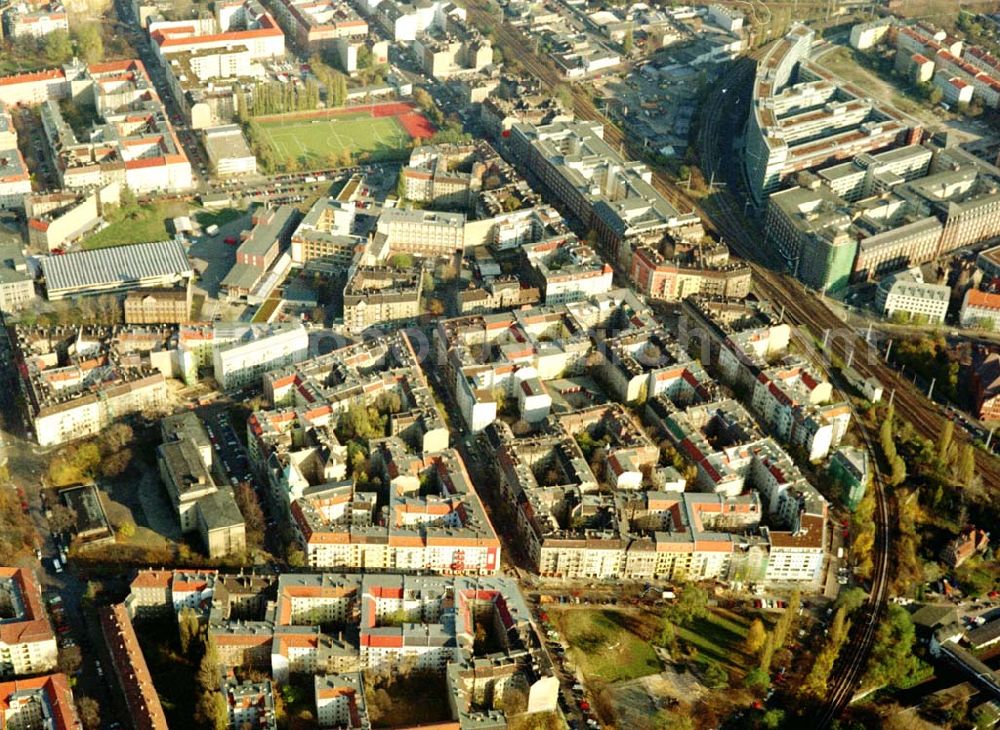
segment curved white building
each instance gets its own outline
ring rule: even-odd
[[[760,203],[790,175],[838,160],[849,159],[861,153],[886,147],[895,143],[919,141],[919,125],[895,110],[866,97],[864,90],[842,80],[807,60],[814,40],[813,30],[797,24],[768,53],[759,64],[754,82],[752,103],[745,136],[745,168],[750,191],[755,201]]]

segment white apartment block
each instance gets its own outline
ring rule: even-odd
[[[0,676],[16,676],[37,674],[53,669],[57,663],[57,646],[55,637],[43,604],[40,590],[33,574],[27,568],[0,567],[0,609],[6,618],[0,625]]]
[[[925,283],[918,268],[885,279],[880,283],[876,295],[876,305],[885,317],[891,317],[899,312],[914,317],[924,317],[930,324],[940,324],[944,322],[949,306],[951,291],[950,286]]]
[[[269,328],[259,329],[247,326],[236,339],[225,338],[228,342],[217,347],[213,353],[214,376],[221,390],[236,390],[257,383],[264,373],[303,361],[308,357],[309,343],[308,332],[300,324],[289,327],[278,330]]]

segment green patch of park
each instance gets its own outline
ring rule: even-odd
[[[660,620],[652,615],[639,612],[602,608],[573,608],[554,612],[555,623],[570,646],[572,657],[587,679],[610,683],[637,678],[661,671],[661,664],[652,644]]]
[[[167,230],[167,221],[174,217],[185,215],[187,211],[186,203],[178,201],[166,201],[158,203],[124,205],[106,214],[107,227],[84,239],[81,245],[83,249],[90,250],[137,243],[169,240],[172,234]]]
[[[752,660],[745,653],[745,642],[750,622],[730,612],[714,611],[693,619],[675,628],[677,637],[693,655],[694,661],[704,666],[715,663],[738,672],[743,672]]]

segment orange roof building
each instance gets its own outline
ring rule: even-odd
[[[0,683],[0,728],[28,728],[43,727],[47,730],[79,730],[82,726],[76,712],[73,696],[65,674],[51,674]]]
[[[42,602],[40,588],[31,571],[25,568],[0,567],[0,607],[6,607],[9,618],[0,624],[0,664],[9,667],[9,672],[14,675],[35,674],[52,670],[57,664],[57,647],[55,635]]]
[[[137,730],[169,730],[164,712],[125,604],[115,604],[100,611],[100,620],[104,637],[118,681],[124,693],[132,725]]]

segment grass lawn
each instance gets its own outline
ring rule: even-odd
[[[660,621],[654,616],[633,611],[593,608],[552,611],[556,625],[570,645],[573,658],[588,680],[595,679],[608,683],[631,679],[659,672],[662,667],[651,643]]]
[[[167,201],[159,203],[137,206],[138,211],[136,217],[123,217],[117,210],[112,214],[113,218],[107,227],[95,234],[84,239],[81,248],[88,250],[137,243],[168,240],[173,236],[167,229],[167,219],[187,214],[187,205],[179,201]]]
[[[710,613],[688,625],[675,627],[678,640],[698,649],[697,662],[703,664],[715,662],[726,668],[743,674],[751,662],[751,658],[743,652],[743,643],[748,630],[749,620],[728,611],[719,610]]]
[[[398,158],[403,150],[407,149],[411,139],[399,121],[393,117],[372,117],[366,114],[362,116],[340,116],[326,119],[270,120],[260,123],[261,135],[275,151],[279,159],[295,159],[305,168],[326,168],[346,149],[356,156],[362,153],[370,153],[373,159]]]
[[[913,98],[905,88],[889,80],[885,79],[874,71],[861,65],[856,58],[854,52],[848,48],[841,47],[820,56],[819,64],[844,79],[872,92],[872,96],[888,102],[903,112],[924,120],[938,123],[942,120],[937,118],[928,103]]]

